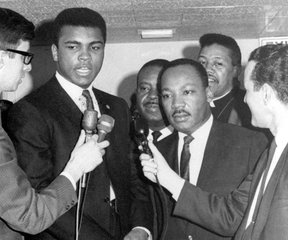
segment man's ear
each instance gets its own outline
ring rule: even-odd
[[[233,76],[234,78],[238,78],[240,76],[242,69],[241,65],[239,66],[240,65],[237,65],[233,66]]]
[[[3,51],[0,50],[0,69],[4,67],[3,66],[5,65],[5,57],[7,57],[7,53]]]
[[[265,82],[261,88],[263,101],[266,106],[268,104],[271,99],[271,98],[275,93],[271,86],[268,84],[266,83]]]
[[[56,45],[54,44],[52,44],[51,49],[53,59],[56,63],[58,60],[58,49]]]
[[[210,103],[213,99],[214,97],[212,92],[209,86],[207,87],[206,88],[207,102],[209,102]]]

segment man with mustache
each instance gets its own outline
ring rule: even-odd
[[[134,116],[137,122],[137,114],[138,114],[147,121],[149,129],[147,138],[152,141],[156,142],[161,141],[171,134],[173,133],[173,127],[169,123],[163,112],[163,110],[160,105],[158,89],[157,88],[157,82],[159,74],[163,68],[168,62],[168,60],[162,59],[154,59],[144,64],[139,71],[137,75],[136,100],[136,115],[134,111]],[[160,220],[154,203],[154,221],[153,238],[157,240],[161,230],[162,229],[158,229],[159,224],[157,224]],[[159,192],[151,191],[151,187],[150,190],[151,197],[155,202],[160,200]],[[136,146],[133,151],[134,151],[136,160],[139,164],[139,152]]]
[[[187,181],[206,190],[223,196],[229,193],[239,185],[248,174],[252,173],[255,165],[260,155],[267,145],[267,140],[263,134],[244,128],[235,125],[223,123],[215,119],[211,113],[209,102],[211,101],[211,91],[208,85],[208,77],[206,72],[201,64],[190,59],[178,59],[168,63],[163,69],[159,78],[159,85],[163,109],[171,125],[177,130],[172,134],[161,141],[155,144],[166,160],[172,170],[178,174]],[[169,240],[182,240],[186,239],[201,240],[226,240],[231,238],[219,235],[183,218],[174,215],[175,202],[170,193],[166,192],[168,201],[168,225],[166,234],[164,239]],[[161,212],[161,206],[158,206],[158,212]]]
[[[212,113],[215,119],[226,122],[246,127],[251,128],[251,114],[247,104],[244,103],[244,99],[245,91],[239,88],[240,83],[238,77],[241,72],[241,51],[236,41],[232,37],[220,34],[208,33],[201,36],[199,41],[201,49],[199,53],[198,60],[204,67],[207,70],[209,86],[213,95],[210,104]]]
[[[150,143],[150,147],[155,161],[150,161],[151,157],[143,154],[141,158],[145,176],[154,182],[156,173],[159,181],[172,195],[175,203],[174,215],[196,223],[220,234],[234,236],[234,240],[286,240],[288,233],[288,193],[287,189],[288,183],[288,139],[287,135],[288,127],[287,123],[288,115],[288,45],[272,44],[256,48],[250,55],[244,76],[244,84],[246,91],[245,99],[252,113],[252,125],[267,128],[273,133],[274,138],[270,146],[262,155],[258,162],[253,174],[247,176],[241,184],[227,196],[220,196],[211,192],[204,191],[200,188],[182,179],[172,171],[157,149]]]
[[[51,182],[62,170],[76,141],[81,128],[83,113],[86,109],[96,110],[99,116],[105,114],[115,118],[114,128],[105,136],[110,143],[102,163],[89,175],[84,197],[85,201],[81,212],[82,220],[76,230],[76,225],[77,208],[73,208],[56,221],[49,229],[35,236],[27,236],[26,239],[59,240],[74,240],[78,234],[79,239],[91,240],[98,239],[109,240],[113,239],[146,240],[152,227],[152,210],[145,187],[141,182],[137,175],[136,169],[129,157],[130,141],[129,135],[130,119],[127,103],[122,99],[99,90],[92,86],[101,68],[103,62],[106,39],[106,23],[99,13],[87,8],[69,8],[60,12],[55,19],[53,25],[53,43],[51,47],[53,59],[57,68],[56,74],[45,84],[15,104],[9,113],[8,128],[16,147],[19,158],[19,163],[30,178],[31,184],[37,189],[41,189]]]
[[[173,128],[168,122],[166,118],[163,114],[161,107],[159,104],[159,94],[157,88],[157,83],[158,77],[160,72],[163,68],[169,61],[162,59],[155,59],[148,62],[143,65],[138,73],[137,78],[136,99],[136,103],[137,109],[140,115],[145,119],[146,119],[149,126],[149,130],[148,139],[159,141],[172,133]]]

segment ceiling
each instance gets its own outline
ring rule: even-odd
[[[10,8],[22,14],[27,18],[40,27],[38,39],[39,43],[46,41],[49,35],[49,25],[47,21],[54,18],[61,10],[70,7],[88,7],[101,13],[106,21],[108,30],[107,35],[107,42],[114,43],[152,41],[146,39],[141,39],[138,30],[143,29],[173,29],[174,33],[173,38],[167,39],[160,39],[167,41],[198,40],[201,35],[205,33],[212,32],[222,33],[237,38],[255,38],[275,36],[288,36],[288,0],[170,0],[0,0],[0,7]]]

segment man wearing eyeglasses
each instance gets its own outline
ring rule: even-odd
[[[75,192],[76,183],[84,173],[91,171],[102,162],[103,149],[108,146],[108,141],[97,144],[97,135],[85,144],[83,144],[85,136],[83,131],[71,155],[70,159],[63,171],[49,186],[38,193],[32,188],[25,174],[17,163],[16,152],[10,139],[2,127],[1,120],[1,111],[0,113],[0,240],[19,240],[23,237],[17,232],[12,230],[11,227],[17,230],[35,234],[49,227],[57,218],[76,204],[77,200]],[[30,41],[34,35],[34,25],[18,13],[8,9],[0,8],[0,93],[4,91],[15,91],[27,72],[31,70],[31,61],[34,55],[29,53]]]

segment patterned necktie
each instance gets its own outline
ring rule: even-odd
[[[153,144],[155,144],[156,143],[158,139],[162,134],[160,131],[154,131],[152,132],[153,140]]]
[[[83,90],[82,94],[86,99],[86,109],[89,110],[94,110],[94,107],[91,95],[90,94],[89,90],[85,89],[87,90]]]
[[[180,164],[180,176],[188,181],[189,181],[189,163],[191,155],[189,146],[191,142],[194,138],[192,136],[188,135],[184,137],[184,141],[183,148],[181,153]]]

